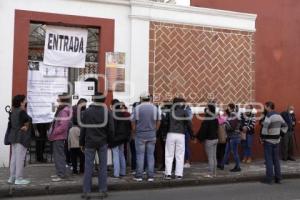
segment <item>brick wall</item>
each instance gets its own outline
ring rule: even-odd
[[[246,103],[254,100],[254,34],[251,32],[245,32],[196,26],[171,24],[156,22],[151,22],[150,25],[149,90],[154,96],[155,102],[161,102],[172,98],[175,96],[182,96],[188,101],[194,103],[206,102],[209,99],[216,99],[218,103]]]

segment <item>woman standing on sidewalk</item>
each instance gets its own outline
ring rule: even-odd
[[[218,121],[216,114],[216,109],[215,105],[209,104],[205,110],[205,117],[202,123],[197,136],[200,141],[200,142],[204,142],[205,146],[205,149],[207,154],[209,167],[210,175],[209,173],[206,177],[210,178],[216,176],[217,162],[216,154],[218,141],[218,130],[219,126]]]
[[[131,127],[130,114],[125,110],[127,109],[124,103],[120,102],[116,99],[115,98],[112,102],[112,108],[114,121],[115,133],[114,138],[111,144],[113,156],[114,176],[115,178],[119,178],[125,176],[126,174],[126,164],[124,148],[125,144],[129,141],[131,132]]]
[[[229,104],[227,109],[226,112],[228,116],[228,117],[225,123],[225,128],[227,135],[227,140],[224,158],[222,164],[220,168],[222,170],[224,170],[224,166],[228,161],[231,151],[233,155],[235,162],[235,167],[229,171],[234,172],[240,172],[241,170],[240,165],[240,161],[238,151],[238,147],[240,143],[240,122],[237,115],[236,110],[236,106],[233,104]]]
[[[254,131],[256,120],[255,121],[255,116],[253,113],[253,106],[251,105],[247,105],[245,113],[241,114],[241,130],[246,137],[241,142],[243,149],[243,158],[242,162],[245,163],[250,164],[252,161],[252,150],[254,135]]]
[[[23,179],[23,175],[24,163],[26,155],[27,149],[30,145],[31,133],[31,119],[26,112],[26,105],[27,103],[25,95],[17,95],[13,98],[12,105],[12,112],[10,117],[11,125],[10,139],[11,145],[11,149],[10,172],[10,177],[8,181],[9,184],[24,185],[31,183],[29,180]]]
[[[174,98],[170,118],[170,125],[166,140],[165,159],[165,164],[166,168],[165,173],[165,180],[171,180],[173,162],[175,155],[176,162],[176,166],[175,175],[178,180],[182,179],[183,175],[184,162],[185,142],[185,135],[184,133],[187,128],[192,137],[193,136],[191,119],[185,108],[185,100],[181,98]]]
[[[67,175],[66,170],[67,170],[66,166],[65,143],[67,139],[68,131],[70,127],[70,121],[72,113],[72,110],[70,104],[70,98],[69,94],[65,94],[59,95],[57,102],[58,101],[59,105],[55,114],[55,118],[50,129],[48,137],[49,141],[53,141],[53,154],[56,171],[56,175],[51,177],[53,182],[58,182],[63,180],[66,176]]]

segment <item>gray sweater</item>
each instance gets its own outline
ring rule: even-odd
[[[288,129],[288,127],[287,125],[281,116],[281,115],[275,112],[270,112],[272,113],[268,113],[263,122],[263,126],[261,134],[261,138],[265,141],[273,144],[277,144],[280,143],[280,138],[281,132],[286,133]]]

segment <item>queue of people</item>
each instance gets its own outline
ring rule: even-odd
[[[162,149],[162,162],[161,169],[164,169],[165,179],[170,181],[173,177],[179,180],[184,177],[184,168],[190,159],[185,157],[188,146],[186,138],[197,139],[204,144],[208,160],[209,171],[206,177],[212,178],[217,176],[217,168],[223,171],[229,160],[230,153],[232,153],[235,165],[231,172],[241,172],[241,161],[248,164],[252,163],[252,148],[254,139],[256,119],[253,106],[247,105],[244,112],[240,113],[237,106],[230,103],[224,111],[218,109],[214,102],[208,103],[204,113],[204,118],[199,130],[195,135],[192,126],[192,117],[191,110],[183,98],[174,98],[172,103],[165,102],[161,108],[153,103],[150,95],[141,95],[140,102],[135,104],[130,114],[125,104],[116,99],[112,100],[110,109],[105,106],[105,98],[102,93],[97,93],[92,97],[93,103],[87,108],[85,99],[80,99],[76,106],[70,108],[70,98],[66,93],[58,96],[59,105],[55,114],[55,118],[48,132],[48,138],[52,143],[56,174],[50,178],[55,182],[63,181],[71,174],[67,166],[65,147],[69,150],[74,174],[83,173],[83,198],[88,198],[91,191],[96,153],[99,161],[98,172],[99,190],[101,197],[107,197],[107,156],[108,148],[112,148],[113,166],[113,177],[120,178],[127,175],[127,148],[129,143],[131,155],[131,166],[134,173],[134,180],[139,182],[143,181],[144,176],[149,183],[154,181],[156,155],[155,150],[159,144]],[[260,121],[261,127],[260,140],[264,148],[266,171],[265,183],[280,183],[281,177],[279,157],[280,146],[283,160],[294,160],[291,141],[294,136],[296,121],[293,107],[289,106],[287,111],[280,114],[275,111],[275,106],[273,102],[266,102],[264,116]],[[31,119],[26,112],[26,96],[17,94],[13,99],[9,123],[10,129],[10,142],[12,149],[9,184],[27,184],[31,182],[23,178],[23,166],[27,149],[30,144],[30,137]],[[242,157],[239,153],[239,146],[242,146]],[[78,158],[80,162],[78,169]]]

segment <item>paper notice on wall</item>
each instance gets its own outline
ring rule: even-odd
[[[28,64],[28,71],[27,94],[27,99],[28,103],[27,106],[28,114],[32,117],[33,123],[47,123],[53,121],[56,108],[57,97],[60,93],[68,92],[68,68],[56,67],[44,65],[42,62],[31,62],[31,60]]]
[[[92,96],[88,96],[80,95],[82,96],[78,95],[73,95],[72,98],[72,103],[73,107],[74,105],[78,105],[77,104],[80,99],[85,99],[87,102],[87,108],[91,103],[92,105]]]
[[[46,34],[44,50],[44,58],[43,62],[48,65],[66,67],[81,68],[85,68],[86,49],[87,45],[88,31],[87,29],[70,27],[56,26],[51,26],[47,25],[46,30]]]
[[[95,91],[95,82],[88,82],[79,81],[75,82],[75,94],[77,95],[86,96],[90,96],[94,95]]]
[[[106,55],[106,72],[105,72],[107,80],[107,89],[109,90],[122,92],[125,91],[125,53],[117,52],[107,52]]]

